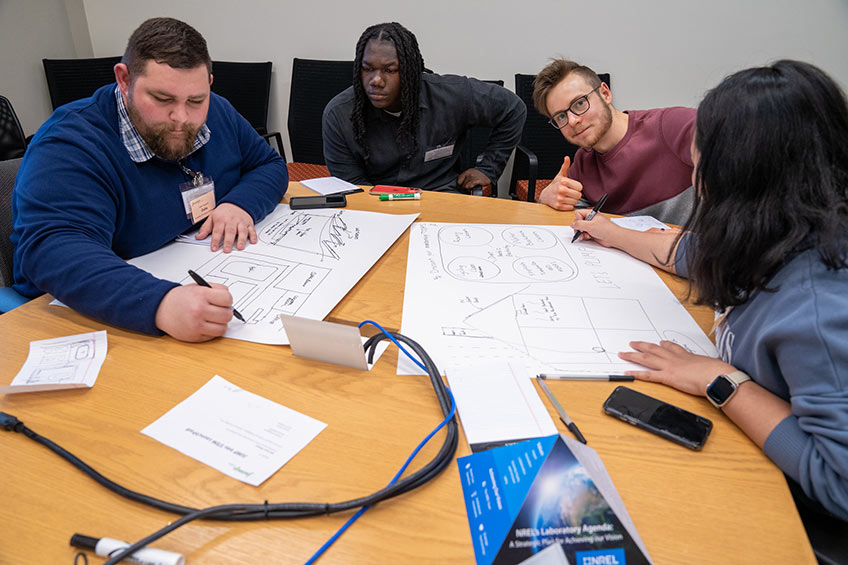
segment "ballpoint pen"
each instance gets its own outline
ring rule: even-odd
[[[588,443],[580,431],[553,394],[547,386],[543,379],[537,376],[536,379],[543,391],[555,408],[559,415],[563,423],[574,435],[581,443],[586,444]]]
[[[197,284],[211,289],[211,285],[203,279],[200,275],[189,269],[188,273],[195,282]],[[247,322],[242,315],[233,307],[232,310],[234,317],[245,323]]]
[[[584,375],[568,374],[544,373],[537,376],[547,380],[565,380],[588,381],[630,382],[634,381],[635,377],[627,375],[618,375],[614,374],[602,375]]]
[[[600,210],[607,198],[608,194],[604,193],[592,209],[585,219],[585,221],[591,221]],[[574,243],[580,236],[584,232],[581,230],[577,230],[572,238],[571,243]]]

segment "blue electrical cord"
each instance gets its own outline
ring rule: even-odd
[[[425,437],[412,452],[400,469],[388,484],[387,486],[393,485],[400,477],[415,457],[431,438],[454,417],[456,407],[455,402],[450,389],[446,388],[448,394],[451,402],[451,408],[449,413],[444,420]],[[325,542],[305,563],[305,565],[312,565],[325,551],[331,547],[352,524],[366,511],[372,506],[367,505],[362,507]],[[399,343],[393,336],[377,323],[370,320],[362,321],[358,326],[360,328],[366,324],[371,324],[376,327],[385,335],[405,354],[423,370],[427,371],[426,367]]]

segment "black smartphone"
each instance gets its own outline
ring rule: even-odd
[[[290,209],[294,210],[337,207],[345,207],[347,203],[345,194],[331,194],[329,195],[297,197],[291,197],[289,203]]]
[[[712,422],[708,419],[637,391],[623,386],[618,386],[603,404],[604,412],[646,430],[693,450],[701,450],[712,429]]]

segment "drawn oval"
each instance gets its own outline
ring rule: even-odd
[[[459,279],[471,281],[479,281],[490,280],[496,277],[501,273],[501,269],[494,263],[485,259],[474,257],[458,257],[449,262],[447,269],[453,276]]]
[[[439,232],[439,239],[446,244],[462,246],[480,246],[489,244],[494,237],[491,232],[486,229],[473,226],[452,226],[443,228]]]
[[[548,282],[553,282],[569,280],[576,276],[576,272],[574,268],[567,263],[557,258],[544,256],[531,256],[518,259],[512,263],[514,271],[521,276],[532,280]]]
[[[550,230],[529,226],[521,226],[505,229],[502,233],[502,237],[508,244],[523,248],[534,249],[548,249],[557,245],[558,241],[556,237]]]

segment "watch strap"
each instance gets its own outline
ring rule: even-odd
[[[737,387],[743,383],[747,381],[752,380],[750,376],[742,371],[737,370],[733,372],[725,374],[726,377],[735,383]]]

